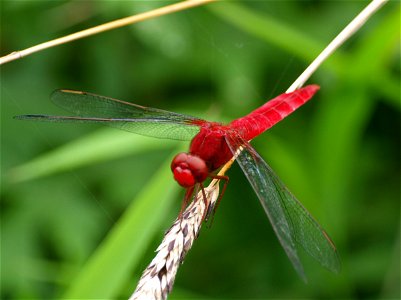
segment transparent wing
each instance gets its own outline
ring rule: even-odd
[[[191,140],[199,131],[199,126],[206,121],[190,116],[166,111],[158,109],[145,107],[127,102],[84,92],[68,90],[56,90],[51,96],[52,101],[58,106],[67,111],[74,113],[77,116],[58,116],[36,115],[25,115],[15,117],[18,119],[24,119],[53,122],[71,122],[100,123],[135,133],[148,136],[180,140]]]
[[[301,261],[298,255],[297,246],[301,246],[308,254],[329,270],[336,273],[340,271],[340,261],[335,246],[323,229],[311,215],[295,197],[291,193],[273,171],[251,146],[250,144],[239,137],[233,137],[227,136],[226,140],[233,154],[241,147],[243,149],[236,159],[256,193],[267,215],[278,238],[294,267],[301,277],[306,281],[306,278]]]

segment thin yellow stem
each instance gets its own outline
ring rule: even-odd
[[[318,56],[308,67],[297,79],[290,87],[286,92],[287,93],[292,92],[301,87],[324,61],[339,47],[355,33],[377,10],[385,4],[389,0],[372,0],[369,5],[356,16],[333,40]],[[231,166],[235,160],[235,159],[240,153],[243,150],[240,148],[231,160],[225,164],[219,172],[218,175],[222,176]],[[220,180],[216,179],[210,183],[209,187],[215,185]]]
[[[224,175],[232,165],[234,162],[238,154],[241,152],[237,152],[239,153],[237,154],[230,159],[220,170],[217,175],[220,176],[224,176]],[[219,179],[213,179],[210,183],[208,187],[209,188],[213,186],[219,182],[221,180]]]
[[[307,68],[296,80],[289,88],[285,93],[290,93],[303,86],[303,85],[326,59],[339,47],[352,36],[355,32],[359,30],[368,19],[381,7],[389,0],[373,0],[335,37],[329,44],[316,58]]]
[[[217,1],[218,0],[188,0],[185,1],[166,6],[147,12],[124,18],[113,21],[75,33],[40,44],[34,46],[20,51],[16,51],[0,58],[0,65],[11,61],[16,60],[42,50],[56,46],[99,33],[147,20],[153,18],[183,10],[193,7]]]

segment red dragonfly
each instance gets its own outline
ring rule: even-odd
[[[227,125],[208,121],[190,116],[153,108],[144,107],[123,101],[79,91],[67,90],[56,90],[51,97],[52,101],[60,107],[75,114],[74,116],[22,115],[15,118],[41,121],[60,122],[76,122],[99,123],[147,136],[179,140],[191,140],[189,152],[176,155],[171,165],[175,180],[182,186],[187,189],[183,207],[187,204],[194,190],[203,190],[203,183],[208,177],[228,180],[228,177],[215,176],[215,171],[225,164],[237,153],[236,160],[245,174],[261,203],[280,242],[297,272],[306,281],[302,264],[298,252],[299,246],[326,268],[337,273],[340,269],[340,263],[335,246],[326,233],[299,201],[293,196],[273,171],[248,142],[280,121],[306,102],[320,89],[318,85],[309,85],[294,92],[280,95],[245,116],[235,120]]]

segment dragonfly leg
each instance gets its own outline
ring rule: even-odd
[[[181,207],[178,218],[181,219],[182,219],[183,213],[188,205],[189,203],[194,190],[194,186],[187,188],[184,198],[182,202]]]
[[[201,188],[203,199],[205,205],[205,209],[202,217],[202,221],[207,220],[207,218],[209,214],[209,206],[210,204],[207,199],[206,194],[204,187],[202,183],[199,183],[200,188]]]
[[[209,207],[208,210],[206,218],[207,220],[212,214],[212,219],[211,223],[213,222],[214,216],[218,207],[225,192],[227,185],[229,181],[229,177],[228,176],[214,175],[210,175],[211,178],[220,180],[224,180],[224,184],[220,194],[214,206]]]

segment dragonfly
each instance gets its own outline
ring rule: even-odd
[[[340,269],[340,262],[336,247],[326,232],[289,190],[269,166],[251,145],[250,141],[289,115],[312,98],[319,89],[318,85],[311,84],[290,93],[284,93],[267,102],[250,113],[227,124],[209,121],[191,116],[154,108],[146,107],[111,98],[80,91],[68,90],[57,90],[52,93],[51,100],[59,107],[74,114],[73,116],[29,115],[16,116],[17,119],[53,122],[77,122],[105,124],[109,126],[142,135],[165,139],[190,141],[189,152],[177,154],[172,160],[171,167],[174,179],[187,190],[182,204],[184,208],[194,191],[203,190],[203,184],[207,178],[216,178],[228,181],[228,177],[215,175],[217,171],[234,156],[260,201],[278,239],[297,272],[306,283],[306,277],[299,253],[300,248],[331,272],[338,273]]]

